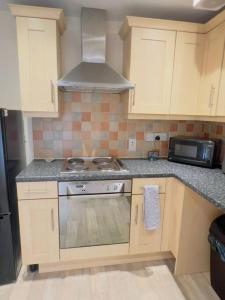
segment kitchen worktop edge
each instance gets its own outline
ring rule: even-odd
[[[121,179],[144,178],[171,177],[177,178],[177,179],[219,208],[225,210],[225,176],[220,169],[209,169],[186,165],[170,162],[166,160],[160,160],[152,162],[142,159],[124,159],[122,161],[129,170],[129,172],[118,173],[106,172],[100,172],[100,171],[87,174],[83,173],[77,174],[65,174],[61,175],[60,172],[63,166],[63,160],[56,160],[52,162],[47,162],[44,160],[33,160],[16,178],[17,182],[51,181],[67,181],[106,180]]]

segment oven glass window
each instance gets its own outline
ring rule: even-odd
[[[131,209],[130,205],[131,197],[123,195],[114,196],[106,195],[92,196],[90,195],[86,196],[67,196],[59,198],[59,210],[60,232],[60,249],[103,245],[120,244],[129,242],[130,218]]]
[[[174,150],[175,155],[180,156],[192,158],[197,158],[197,146],[190,145],[184,144],[175,144],[175,152]]]

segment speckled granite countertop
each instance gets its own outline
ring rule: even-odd
[[[166,160],[160,160],[155,162],[151,162],[141,159],[133,159],[129,160],[121,160],[130,171],[126,173],[113,173],[109,172],[105,173],[99,172],[94,172],[87,175],[83,174],[77,174],[59,175],[63,165],[63,160],[58,160],[48,163],[43,160],[35,160],[24,170],[17,176],[17,182],[40,181],[55,180],[59,181],[80,180],[89,180],[112,179],[120,179],[152,177],[175,177],[181,181],[187,186],[198,193],[216,206],[225,210],[225,176],[220,169],[208,169],[169,162]]]

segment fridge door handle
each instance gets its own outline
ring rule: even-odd
[[[12,214],[10,213],[3,213],[1,214],[0,212],[0,219],[4,219],[4,217],[9,216]]]

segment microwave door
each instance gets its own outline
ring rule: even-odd
[[[174,152],[175,156],[178,156],[186,158],[197,159],[198,149],[197,145],[191,144],[180,143],[176,143],[174,148]]]

